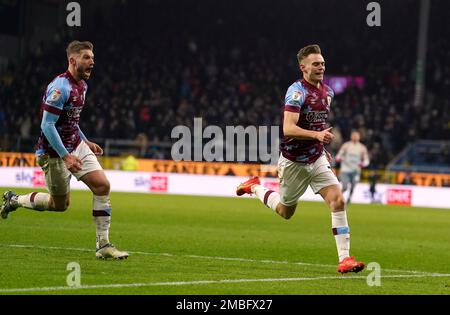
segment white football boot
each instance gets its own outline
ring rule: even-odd
[[[117,250],[114,245],[110,243],[108,243],[101,247],[96,250],[96,257],[100,259],[104,259],[104,260],[109,258],[116,259],[124,259],[128,258],[129,254],[126,252]]]

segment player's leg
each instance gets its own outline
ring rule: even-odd
[[[110,184],[102,170],[96,170],[86,174],[80,178],[89,188],[93,194],[93,216],[97,232],[96,238],[97,248],[101,247],[109,243],[109,234],[111,210],[109,197],[110,189]]]
[[[354,189],[356,185],[357,181],[359,181],[359,177],[357,173],[356,172],[352,172],[352,173],[348,175],[350,175],[350,189],[349,194],[347,198],[347,205],[351,203],[351,199],[353,194]]]
[[[78,180],[83,181],[93,193],[93,217],[96,227],[96,257],[105,259],[108,258],[121,259],[126,258],[129,256],[127,252],[120,251],[117,249],[110,243],[109,236],[111,214],[110,193],[110,184],[102,168],[98,162],[96,157],[85,143],[83,141],[75,151],[75,155],[79,156],[83,163],[82,170],[74,174]]]
[[[374,183],[370,183],[370,189],[369,189],[371,197],[371,203],[375,203],[375,194],[376,190],[375,189],[375,185]]]
[[[350,236],[349,231],[350,231],[347,219],[347,215],[345,207],[345,203],[344,198],[340,190],[338,185],[330,185],[319,190],[320,194],[325,201],[329,207],[331,211],[332,225],[332,231],[336,241],[338,255],[340,261],[350,256],[349,254],[350,248]]]
[[[296,208],[296,204],[291,206],[287,206],[280,203],[280,194],[261,185],[260,181],[258,177],[254,177],[241,184],[237,187],[237,195],[239,196],[245,194],[255,194],[260,200],[263,204],[270,208],[282,217],[288,220],[294,213]]]
[[[339,177],[342,187],[342,192],[345,192],[348,188],[350,182],[350,178],[349,173],[345,172],[341,172],[340,176]]]
[[[345,202],[339,185],[331,185],[321,189],[319,192],[330,208],[331,209],[332,223],[332,231],[335,238],[339,261],[338,268],[338,272],[344,273],[351,272],[358,272],[364,269],[364,263],[356,261],[354,257],[350,256],[350,230],[348,222]]]
[[[18,195],[11,191],[6,191],[3,195],[3,199],[1,209],[1,216],[4,220],[8,217],[9,213],[14,211],[21,207],[37,211],[51,211],[62,212],[68,209],[70,199],[70,194],[59,196],[54,196],[47,193],[39,192],[32,192],[28,194],[22,195]]]
[[[283,218],[287,220],[291,218],[294,214],[297,206],[297,201],[290,205],[286,205],[281,202],[281,194],[267,188],[261,185],[256,185],[252,187],[252,192],[269,208],[270,208]]]
[[[21,207],[38,211],[42,211],[49,210],[51,197],[48,193],[34,192],[28,194],[22,195],[15,194],[14,191],[9,190],[4,192],[2,198],[2,204],[0,210],[0,214],[3,219],[7,219],[8,215],[12,212],[16,210]]]
[[[11,191],[6,191],[3,195],[2,205],[0,210],[1,218],[6,219],[9,213],[21,207],[37,211],[64,211],[68,208],[70,200],[70,179],[71,175],[65,166],[63,161],[58,158],[50,158],[46,155],[41,155],[37,157],[37,161],[44,172],[46,185],[50,193],[38,192],[33,192],[23,195],[18,195]]]
[[[335,238],[339,260],[338,271],[344,273],[352,271],[356,272],[360,271],[364,268],[364,264],[360,262],[356,262],[354,258],[350,256],[350,231],[347,219],[346,204],[339,183],[328,162],[323,156],[315,162],[312,174],[311,186],[314,192],[320,194],[327,204],[331,211],[332,227],[332,231]]]
[[[263,204],[270,208],[284,219],[290,219],[295,212],[298,200],[308,186],[308,175],[302,164],[293,162],[285,158],[281,154],[278,164],[278,172],[280,183],[280,194],[261,185],[258,178],[253,178],[239,185],[237,189],[237,194],[241,195],[245,193],[254,193]]]

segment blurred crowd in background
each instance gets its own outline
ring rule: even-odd
[[[170,151],[160,149],[156,143],[171,142],[171,129],[177,125],[193,126],[193,117],[203,117],[203,125],[234,126],[264,126],[281,125],[285,93],[290,84],[300,78],[296,57],[297,51],[306,44],[320,44],[326,63],[326,74],[363,76],[365,80],[365,87],[351,87],[335,97],[331,107],[330,124],[336,137],[329,149],[334,154],[354,129],[360,131],[363,141],[369,148],[373,168],[382,168],[409,143],[419,139],[450,139],[450,40],[440,34],[449,29],[442,12],[436,8],[438,1],[432,1],[427,54],[425,101],[417,106],[413,104],[415,90],[418,13],[402,9],[410,0],[399,3],[383,2],[383,25],[378,29],[365,26],[367,12],[362,4],[360,10],[354,10],[355,1],[342,2],[335,0],[317,3],[313,1],[283,1],[264,10],[269,1],[254,2],[172,1],[152,1],[131,6],[125,1],[117,3],[111,10],[111,16],[106,16],[100,11],[92,14],[90,28],[84,28],[77,39],[93,41],[96,63],[89,87],[80,125],[84,133],[91,139],[138,139],[154,143],[142,156],[150,158],[170,159]],[[53,42],[30,49],[26,58],[8,66],[0,75],[0,130],[3,150],[14,149],[16,136],[35,139],[40,132],[39,105],[47,84],[67,67],[65,47],[73,38],[63,31],[55,34]],[[32,146],[20,150],[34,151]]]

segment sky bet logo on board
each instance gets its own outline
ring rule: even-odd
[[[22,171],[23,172],[20,172],[16,173],[15,177],[16,183],[22,184],[25,183],[32,184],[33,179],[33,175],[30,174],[30,173]]]
[[[409,205],[411,205],[412,201],[412,190],[410,189],[387,189],[387,204]]]
[[[151,176],[150,183],[150,191],[155,192],[167,192],[168,190],[168,177],[166,176]]]
[[[167,192],[168,190],[168,177],[166,176],[157,176],[151,175],[150,178],[141,176],[135,178],[134,181],[135,187],[143,187],[147,188],[150,192]]]
[[[15,174],[15,177],[16,183],[20,184],[24,184],[28,186],[37,187],[45,187],[45,176],[43,171],[41,170],[34,170],[33,173],[22,171]]]
[[[140,176],[135,178],[134,177],[134,181],[135,187],[143,187],[141,186],[149,187],[150,185],[150,179],[146,177]]]
[[[33,181],[33,187],[45,187],[45,176],[43,171],[41,170],[35,170],[33,174],[32,183]]]

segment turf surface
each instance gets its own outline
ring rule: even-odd
[[[367,277],[377,281],[372,270],[365,270],[361,273],[341,275],[336,272],[337,259],[335,242],[331,232],[329,211],[324,203],[301,202],[292,220],[283,220],[255,199],[111,193],[112,211],[111,241],[120,249],[130,251],[130,259],[121,261],[104,261],[95,259],[95,230],[91,214],[91,194],[86,191],[73,191],[70,209],[63,213],[39,212],[21,209],[11,214],[8,220],[0,220],[0,294],[253,294],[450,294],[450,210],[376,205],[350,205],[348,212],[352,238],[351,251],[360,261],[378,263],[381,267],[380,285],[368,286]],[[81,288],[69,288],[65,280],[72,270],[65,269],[70,262],[79,263],[81,270]],[[31,190],[15,189],[19,193],[27,193]]]

